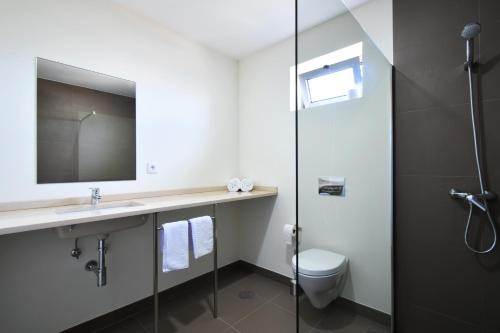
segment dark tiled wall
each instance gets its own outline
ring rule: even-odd
[[[490,189],[500,194],[500,0],[394,0],[395,92],[395,278],[396,297],[395,310],[396,332],[401,333],[463,332],[472,333],[500,332],[500,247],[491,255],[475,255],[466,248],[463,239],[468,210],[464,204],[449,197],[447,192],[454,187],[470,192],[480,191],[475,168],[467,89],[463,64],[465,57],[465,45],[460,36],[461,29],[467,22],[480,21],[483,29],[476,53],[482,63],[479,76],[481,123],[483,127],[482,140],[487,179]],[[480,239],[476,246],[485,246],[492,239],[485,218],[477,215],[479,222],[472,230],[473,239]],[[496,201],[492,206],[496,219],[500,222],[500,204]]]

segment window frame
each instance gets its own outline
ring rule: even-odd
[[[313,102],[311,99],[308,81],[309,80],[351,68],[353,71],[355,85],[362,84],[363,79],[362,76],[362,62],[359,55],[352,58],[342,61],[321,67],[311,71],[303,73],[299,75],[299,82],[301,87],[302,107],[304,109],[316,106],[328,104],[341,101],[349,100],[349,96],[344,95]]]

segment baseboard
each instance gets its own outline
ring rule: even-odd
[[[268,277],[272,279],[285,284],[289,284],[291,279],[291,278],[281,274],[253,264],[247,262],[242,260],[241,260],[237,263],[239,263],[240,267],[248,270]]]
[[[143,299],[115,310],[66,330],[62,333],[86,333],[112,325],[147,309],[152,308],[154,303],[153,296],[150,296]],[[241,260],[219,268],[218,272],[222,275],[227,274],[237,271],[245,270],[261,274],[281,283],[290,284],[290,278],[275,272]],[[202,275],[163,291],[158,294],[161,301],[166,301],[177,297],[181,297],[197,286],[212,282],[213,277],[213,273],[209,272]],[[380,311],[341,297],[335,301],[339,306],[369,318],[384,325],[390,325],[391,319],[390,315]]]
[[[391,316],[388,314],[373,308],[360,304],[348,299],[340,297],[335,301],[341,307],[358,314],[373,320],[383,325],[390,327],[391,323]]]

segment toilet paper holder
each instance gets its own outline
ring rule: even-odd
[[[297,237],[297,233],[301,231],[302,229],[301,227],[296,225],[297,224],[285,224],[283,227],[283,233],[284,239],[287,244],[292,245],[293,241],[293,239]]]

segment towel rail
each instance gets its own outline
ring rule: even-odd
[[[164,228],[158,226],[158,219],[159,213],[155,212],[153,215],[153,249],[154,253],[153,255],[154,259],[153,270],[153,286],[154,308],[154,333],[158,333],[158,310],[159,306],[158,283],[158,232]],[[212,204],[212,214],[211,218],[213,222],[213,240],[214,244],[213,257],[214,290],[213,301],[213,314],[214,318],[218,318],[218,281],[217,244],[216,208],[217,204]]]
[[[185,220],[189,221],[191,219],[187,218],[180,218],[182,219],[178,219],[178,221],[181,220],[179,221]],[[161,231],[159,230],[163,230],[163,227],[161,226],[157,227],[156,226],[156,230]],[[214,216],[210,216],[210,217],[214,223],[215,220],[215,217]],[[169,223],[168,221],[167,223]]]

